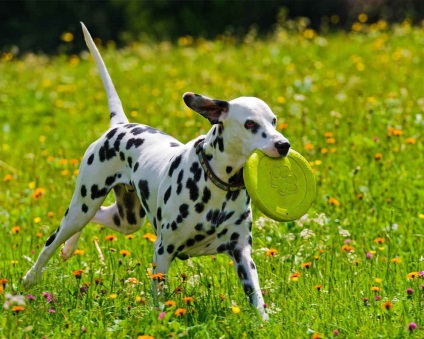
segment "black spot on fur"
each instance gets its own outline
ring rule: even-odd
[[[178,196],[181,193],[182,189],[183,185],[182,187],[182,182],[184,175],[184,170],[182,169],[179,173],[177,180],[177,188],[176,192]]]
[[[170,145],[170,147],[179,147],[180,145],[180,144],[173,142],[171,142]]]
[[[204,204],[202,203],[197,203],[195,206],[195,211],[200,214],[201,213],[204,211]]]
[[[115,128],[111,130],[106,134],[106,138],[109,139],[113,138],[113,137],[115,134],[118,128]]]
[[[86,197],[87,193],[87,190],[85,185],[82,185],[81,188],[80,193],[81,191],[81,195],[82,197]]]
[[[170,254],[172,254],[174,250],[174,245],[171,244],[167,246],[167,252]]]
[[[186,187],[189,191],[190,200],[194,202],[198,199],[199,195],[199,191],[198,187],[196,183],[192,178],[188,178],[186,182]]]
[[[157,253],[160,255],[162,255],[164,252],[164,247],[162,246],[160,247],[159,248]]]
[[[196,242],[195,239],[191,238],[187,240],[186,245],[189,247],[193,246],[195,243]]]
[[[250,263],[250,267],[252,270],[256,270],[256,266],[252,260]]]
[[[171,195],[172,186],[170,186],[166,191],[164,195],[164,204],[166,204]]]
[[[113,216],[113,221],[116,226],[120,227],[120,219],[119,215],[115,213]]]
[[[126,216],[127,222],[131,225],[135,225],[137,224],[137,220],[134,212],[132,211],[134,210],[127,210],[126,212]]]
[[[225,235],[228,231],[227,227],[226,229],[225,227],[222,231],[217,234],[218,239],[219,238]]]
[[[264,139],[267,138],[267,134],[264,132],[262,132],[262,136]]]
[[[120,152],[119,155],[120,155],[120,159],[123,163],[125,160],[125,156],[124,152]]]
[[[81,208],[84,213],[87,213],[88,211],[88,206],[85,204],[83,204]]]
[[[183,156],[179,155],[178,156],[174,158],[169,169],[168,174],[171,178],[173,174],[173,173],[179,166],[181,162],[182,157]]]
[[[160,206],[157,210],[157,217],[158,221],[161,221],[162,219],[162,210]]]
[[[104,144],[99,150],[99,158],[100,162],[104,162],[105,160],[109,160],[113,158],[117,154],[114,148],[110,148],[109,144],[109,140],[106,140]]]
[[[249,283],[245,282],[243,282],[243,287],[246,294],[249,298],[250,303],[254,302],[253,301],[253,288]]]
[[[148,185],[148,181],[144,180],[140,180],[138,185],[140,190],[140,193],[146,200],[149,199],[150,195],[149,187]]]
[[[132,138],[128,140],[126,146],[126,150],[128,150],[133,146],[135,146],[136,149],[144,143],[144,139]]]
[[[105,181],[105,185],[108,186],[114,185],[112,184],[115,182],[117,175],[118,174],[116,174],[112,176],[108,176]]]
[[[238,234],[240,233],[235,232],[233,233],[232,234],[230,240],[232,241],[236,241],[238,240],[240,235]]]
[[[88,159],[87,162],[88,165],[91,165],[93,163],[94,159],[94,154],[91,154]]]
[[[226,173],[228,174],[232,172],[233,168],[231,166],[227,166],[226,169]]]
[[[174,230],[175,231],[178,227],[177,223],[174,221],[171,223],[171,227],[173,231]]]
[[[220,253],[225,252],[227,250],[227,246],[226,244],[222,244],[217,247],[217,252]]]
[[[93,200],[99,198],[100,198],[107,195],[108,193],[108,189],[109,188],[105,187],[101,189],[98,188],[98,185],[92,185],[91,190],[91,199]]]
[[[139,167],[139,163],[137,162],[136,162],[133,169],[133,172],[136,172],[137,171]]]
[[[117,151],[118,152],[120,147],[120,143],[122,139],[126,134],[125,132],[121,133],[117,136],[117,137],[114,143],[114,147],[115,151]]]
[[[140,218],[144,218],[146,215],[146,213],[144,209],[142,209],[144,208],[140,206],[139,214]]]
[[[128,157],[127,160],[129,168],[132,168],[132,157]]]
[[[195,227],[196,230],[198,231],[202,231],[203,229],[203,224],[202,223],[198,223]]]
[[[199,242],[205,239],[206,237],[206,236],[201,234],[197,234],[194,238],[197,242]]]
[[[238,275],[241,280],[242,280],[246,279],[247,273],[245,269],[242,265],[238,265],[237,270]]]
[[[226,195],[226,200],[230,200],[235,201],[238,197],[240,193],[240,191],[228,191]]]
[[[242,213],[235,223],[237,225],[239,225],[244,221],[250,216],[250,209],[247,210],[243,213]]]
[[[50,236],[46,242],[45,246],[49,246],[55,239],[56,237],[56,233],[54,233],[54,234]]]
[[[236,263],[240,263],[241,259],[241,250],[239,249],[234,249],[232,253],[233,256],[236,262]]]

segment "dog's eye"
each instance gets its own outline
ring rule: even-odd
[[[277,121],[277,120],[275,117],[272,121],[272,124],[275,128]]]
[[[258,124],[252,120],[247,120],[244,125],[246,129],[253,129],[258,126]]]

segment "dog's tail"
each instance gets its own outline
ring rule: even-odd
[[[101,56],[92,38],[85,25],[81,22],[83,32],[86,43],[94,59],[98,69],[105,89],[107,94],[110,113],[110,125],[123,124],[128,123],[128,120],[125,114],[119,97],[116,91],[110,76],[108,72]]]

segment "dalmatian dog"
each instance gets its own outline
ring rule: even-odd
[[[36,262],[23,279],[24,287],[29,288],[40,281],[43,268],[56,250],[65,242],[60,255],[65,261],[74,253],[84,226],[91,221],[125,234],[130,234],[140,229],[147,217],[153,226],[157,236],[154,246],[154,272],[166,275],[171,263],[175,258],[184,259],[191,257],[224,253],[233,260],[239,278],[250,303],[256,307],[264,320],[268,319],[255,265],[252,259],[252,215],[249,195],[244,186],[242,172],[246,160],[253,150],[258,149],[271,157],[282,157],[288,154],[290,145],[287,139],[276,130],[276,116],[265,102],[255,97],[242,97],[229,101],[217,100],[189,92],[184,94],[183,99],[187,106],[207,119],[212,125],[208,133],[184,144],[163,132],[148,126],[128,122],[116,91],[103,61],[86,27],[82,24],[85,40],[99,70],[107,95],[110,113],[110,129],[88,148],[82,160],[74,194],[61,222],[55,233],[49,237]],[[112,189],[116,202],[106,207],[101,205]],[[153,295],[160,293],[154,281]]]

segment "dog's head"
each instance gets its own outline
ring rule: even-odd
[[[290,143],[283,135],[276,130],[276,116],[265,102],[255,97],[242,97],[229,101],[217,100],[193,93],[189,92],[184,94],[183,98],[187,106],[209,120],[213,124],[222,124],[225,131],[231,135],[231,139],[238,143],[240,151],[247,157],[253,150],[258,149],[265,153],[267,156],[274,157],[286,156],[290,148]]]

